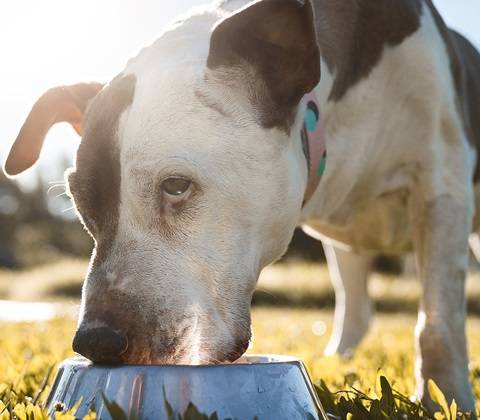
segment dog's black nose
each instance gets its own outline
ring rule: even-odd
[[[121,361],[121,355],[127,350],[128,344],[126,336],[106,326],[86,328],[80,327],[76,333],[73,342],[73,350],[78,353],[94,362],[101,363],[117,363]]]

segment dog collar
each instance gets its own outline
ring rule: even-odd
[[[307,185],[304,197],[303,205],[305,205],[314,193],[326,168],[326,145],[324,128],[320,112],[319,104],[314,90],[302,97],[302,106],[305,110],[304,121],[301,133],[301,138],[303,150],[307,161],[308,171],[308,178]]]

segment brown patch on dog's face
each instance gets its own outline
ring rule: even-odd
[[[100,257],[101,251],[115,235],[117,228],[120,200],[120,187],[121,177],[117,131],[120,115],[132,102],[135,89],[135,79],[133,75],[116,77],[95,99],[91,105],[86,120],[83,138],[78,150],[75,171],[70,173],[68,179],[70,191],[85,225],[97,242],[97,257]]]

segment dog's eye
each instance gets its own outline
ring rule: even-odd
[[[172,177],[167,179],[162,182],[162,190],[169,195],[174,196],[179,196],[185,193],[191,185],[191,181],[187,179],[175,177]]]

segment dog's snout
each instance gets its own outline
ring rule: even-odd
[[[117,363],[121,361],[121,355],[126,352],[128,345],[127,337],[123,334],[114,330],[107,326],[99,326],[97,327],[80,327],[76,333],[73,342],[73,350],[78,353],[94,362],[101,363]]]

